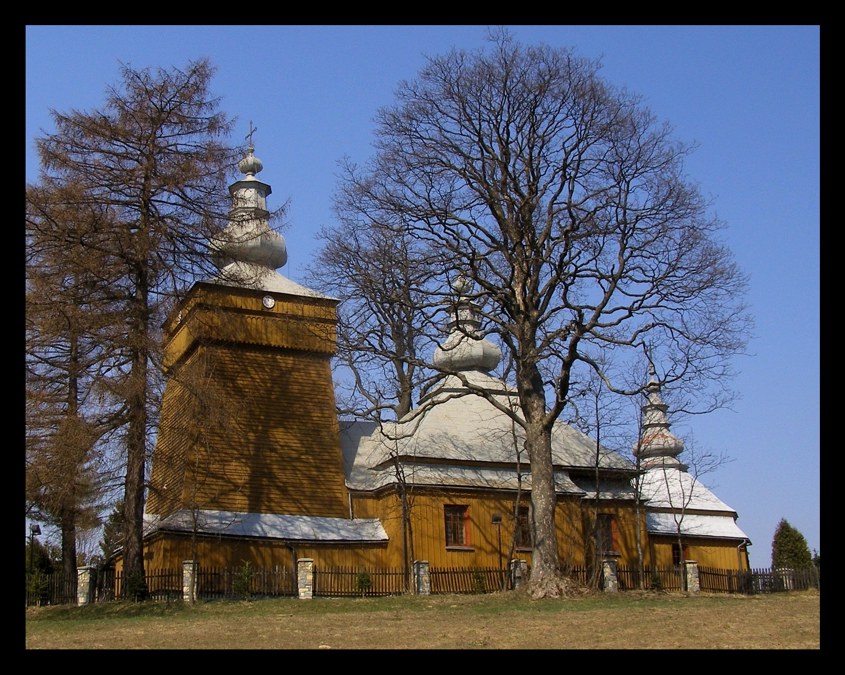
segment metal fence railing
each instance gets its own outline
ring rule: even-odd
[[[295,570],[287,567],[255,568],[248,565],[237,567],[206,567],[199,565],[196,574],[197,598],[201,600],[298,596],[298,587]],[[743,571],[698,567],[699,587],[702,592],[753,594],[820,589],[820,570],[816,566],[805,569],[759,569]],[[413,582],[403,569],[368,569],[352,567],[315,567],[313,573],[313,596],[318,597],[375,597],[410,593]],[[431,594],[489,593],[514,588],[510,570],[497,568],[433,567],[429,569]],[[620,591],[638,590],[684,591],[684,569],[680,566],[657,567],[617,566],[617,586]],[[49,574],[37,572],[26,575],[26,606],[73,604],[77,603],[77,578],[67,578],[60,572]],[[180,600],[183,596],[182,569],[156,569],[145,572],[147,598],[157,600]],[[133,583],[120,572],[107,568],[96,571],[93,602],[132,599]],[[560,571],[581,586],[597,585],[601,580],[586,567],[568,566]]]

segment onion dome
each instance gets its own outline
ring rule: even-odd
[[[254,154],[254,147],[250,146],[245,157],[241,159],[238,165],[240,171],[248,177],[248,179],[254,179],[255,175],[263,170],[263,163]],[[270,190],[266,193],[269,194]]]
[[[260,181],[256,176],[263,168],[262,162],[254,154],[254,148],[251,141],[253,129],[248,137],[250,141],[246,156],[237,165],[245,177],[230,185],[229,190],[232,200],[232,207],[229,214],[230,223],[223,233],[211,242],[215,262],[220,269],[235,264],[241,264],[274,270],[283,266],[287,261],[286,244],[284,238],[270,227],[266,199],[272,191],[270,186]]]
[[[501,359],[501,350],[489,340],[480,337],[479,330],[481,324],[476,306],[471,303],[467,296],[472,287],[472,282],[461,275],[451,285],[458,297],[455,308],[447,325],[448,336],[442,345],[436,348],[433,358],[434,365],[445,371],[472,371],[489,372],[497,366]]]

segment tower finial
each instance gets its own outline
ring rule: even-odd
[[[648,403],[642,407],[642,429],[640,439],[634,450],[634,454],[642,460],[644,467],[655,464],[674,464],[686,471],[686,467],[677,460],[677,455],[683,451],[684,445],[680,439],[669,431],[670,427],[667,415],[668,406],[662,401],[660,382],[656,374],[656,369],[650,351],[646,349],[646,356],[649,361],[648,365],[649,381],[645,388],[648,398]]]

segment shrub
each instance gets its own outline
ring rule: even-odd
[[[237,571],[233,579],[233,590],[236,596],[242,599],[249,599],[251,594],[251,582],[254,575],[254,571],[251,565],[248,561],[244,561],[244,565]]]
[[[356,588],[363,598],[367,590],[372,587],[372,580],[370,574],[366,571],[362,571],[357,574],[356,579]]]
[[[126,577],[125,584],[125,598],[137,602],[146,600],[148,596],[148,590],[145,577],[142,573],[137,572],[133,572]]]

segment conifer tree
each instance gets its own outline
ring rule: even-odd
[[[62,219],[47,219],[37,212],[28,221],[30,239],[38,240],[41,252],[49,251],[51,265],[74,274],[74,286],[85,298],[96,297],[112,319],[106,326],[97,326],[98,362],[108,366],[90,371],[97,379],[97,389],[115,403],[121,417],[115,420],[121,455],[124,518],[123,555],[125,577],[143,592],[144,566],[142,546],[146,475],[157,416],[157,394],[160,381],[160,327],[166,310],[198,276],[211,269],[207,253],[208,240],[221,232],[227,223],[228,197],[225,185],[235,166],[237,150],[221,142],[231,132],[231,120],[218,109],[219,99],[209,93],[214,68],[203,58],[182,69],[133,69],[124,65],[120,86],[109,87],[104,107],[93,111],[51,112],[56,130],[37,139],[41,170],[38,187],[52,214],[63,213]],[[91,324],[82,316],[77,323],[85,337],[92,335]],[[67,404],[67,410],[84,421],[90,417]],[[57,274],[43,281],[62,284],[63,275]],[[39,296],[52,296],[47,282]],[[68,334],[59,334],[56,339],[68,343]],[[90,446],[79,444],[80,452]],[[67,399],[81,403],[81,397]]]
[[[804,569],[812,566],[813,562],[809,547],[804,536],[785,519],[781,519],[774,534],[772,546],[772,568],[779,568]]]

